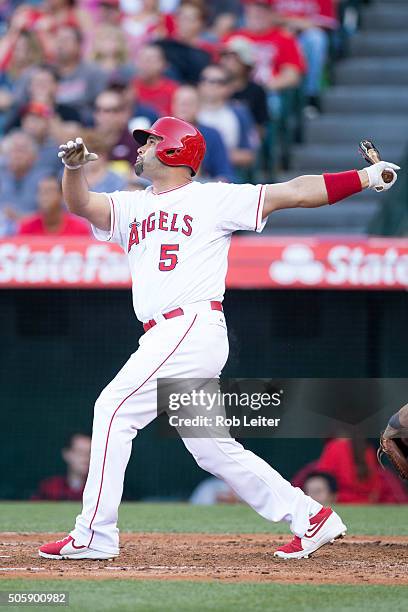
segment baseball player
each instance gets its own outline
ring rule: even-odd
[[[173,117],[162,117],[148,130],[137,129],[132,133],[139,146],[135,167],[136,174],[150,179],[152,185],[143,191],[105,194],[89,192],[82,166],[96,159],[80,138],[61,145],[59,155],[64,165],[63,193],[70,211],[89,220],[97,239],[118,243],[128,256],[133,286],[133,303],[136,316],[143,323],[145,334],[139,339],[139,346],[116,376],[102,392],[95,403],[90,467],[83,497],[83,507],[73,530],[62,540],[43,545],[39,551],[40,556],[55,559],[107,559],[119,555],[118,508],[121,500],[124,477],[134,437],[156,417],[156,383],[158,378],[217,379],[228,357],[228,338],[222,303],[224,294],[228,252],[232,233],[236,230],[263,231],[268,215],[279,209],[332,204],[366,188],[388,189],[396,182],[398,166],[383,161],[364,169],[320,176],[302,176],[282,184],[262,185],[193,182],[207,148],[203,136],[193,125]],[[290,543],[273,553],[281,558],[305,558],[322,546],[345,534],[347,528],[332,508],[325,508],[287,481],[269,465],[230,437],[196,438],[183,439],[187,448],[201,467],[227,483],[236,494],[268,521],[287,521],[294,536]],[[381,175],[385,169],[393,173],[392,182],[385,183]]]

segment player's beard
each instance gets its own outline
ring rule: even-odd
[[[135,174],[138,176],[141,176],[143,172],[144,168],[143,159],[141,158],[135,162],[134,167]]]

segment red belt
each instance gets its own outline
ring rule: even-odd
[[[184,315],[184,310],[181,308],[177,308],[166,313],[163,313],[163,317],[166,319],[169,319]],[[221,302],[217,301],[210,301],[210,306],[211,310],[223,311],[223,307]],[[145,332],[146,332],[158,323],[153,319],[152,319],[143,324],[143,328]]]

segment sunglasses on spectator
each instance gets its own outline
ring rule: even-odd
[[[102,113],[118,113],[122,111],[123,110],[123,106],[107,107],[95,106],[95,112]]]
[[[120,60],[122,59],[122,53],[119,51],[114,50],[112,51],[98,52],[95,57],[95,60],[98,61],[109,58],[114,58]]]
[[[230,56],[239,57],[239,55],[236,51],[228,50],[223,50],[225,51],[221,51],[220,54],[221,57],[226,56]]]
[[[219,85],[226,85],[228,82],[228,80],[226,79],[206,77],[204,76],[200,78],[200,82],[206,82],[210,84]]]

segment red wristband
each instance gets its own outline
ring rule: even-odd
[[[323,175],[328,195],[329,204],[335,203],[352,195],[362,191],[362,187],[360,177],[357,170],[353,170],[345,172],[325,174]]]

